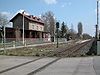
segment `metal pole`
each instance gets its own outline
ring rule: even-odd
[[[58,47],[58,27],[57,29],[57,49]]]
[[[5,33],[6,35],[5,30],[5,24],[4,27],[4,41],[5,39]]]
[[[25,11],[22,12],[23,16],[23,46],[24,44],[24,13]]]
[[[58,34],[59,22],[56,22],[57,34],[57,49],[58,47]]]
[[[99,20],[98,22],[99,18],[99,1],[97,0],[97,26],[99,22]]]
[[[54,43],[55,41],[55,29],[56,27],[54,25]]]
[[[5,24],[3,29],[4,31],[4,35],[2,36],[4,36],[3,40],[4,48],[5,50],[5,35],[6,33],[5,28]]]
[[[96,46],[95,44],[96,48],[96,52],[98,55],[98,45],[99,33],[99,0],[97,0],[97,19],[96,32]]]
[[[97,19],[96,32],[96,39],[99,39],[99,0],[97,0]]]

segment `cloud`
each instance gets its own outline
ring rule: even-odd
[[[2,15],[6,16],[8,20],[10,20],[13,14],[12,13],[3,11],[4,12],[0,12]]]
[[[50,5],[51,4],[56,4],[57,2],[57,0],[43,0],[45,3]]]
[[[12,19],[13,17],[19,13],[22,13],[24,10],[21,9],[19,10],[15,13],[5,12],[6,11],[0,12],[2,15],[8,16],[7,17],[8,19]],[[24,14],[28,15],[30,14],[25,11],[25,13]]]
[[[12,23],[9,22],[10,18],[11,20],[12,14],[13,13],[2,11],[4,12],[0,12],[1,14],[7,17],[9,23],[5,26],[9,27],[12,27]]]
[[[68,5],[69,6],[73,3],[69,2],[68,3],[64,3],[60,6],[63,8]]]
[[[68,5],[71,5],[73,3],[69,2]]]
[[[10,16],[10,13],[8,12],[1,12],[2,15]]]
[[[67,4],[62,4],[61,7],[65,7],[66,5]]]
[[[41,18],[41,15],[37,16],[40,18]]]

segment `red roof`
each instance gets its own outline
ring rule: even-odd
[[[43,24],[44,26],[44,23],[41,19],[41,18],[31,15],[25,15],[24,13],[24,17],[32,21]],[[22,15],[23,17],[23,14],[19,13],[11,19],[10,22],[14,22],[13,21],[18,15]]]

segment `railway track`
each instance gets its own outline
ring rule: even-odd
[[[81,50],[82,50],[83,48],[85,48],[85,47],[88,48],[88,50],[86,49],[86,50],[84,50],[83,54],[86,53],[89,51],[89,49],[90,48],[94,40],[93,39],[92,40],[89,40],[81,43],[79,43],[71,47],[70,47],[68,49],[65,49],[65,50],[58,52],[58,56],[67,56],[67,57],[71,57],[71,56],[77,56],[79,52],[79,56],[81,56],[82,55],[82,53],[80,53]],[[88,47],[89,47],[89,48]],[[86,50],[87,50],[87,51]],[[76,54],[76,55],[75,55]]]
[[[8,68],[4,70],[1,70],[0,73],[1,74],[8,71],[12,70],[25,65],[36,61],[43,58],[40,58],[42,57],[35,59],[21,64]]]
[[[56,62],[62,58],[57,58],[59,57],[55,58],[49,58],[45,57],[43,58],[38,58],[34,60],[26,62],[16,66],[9,68],[8,68],[4,70],[0,71],[0,75],[14,75],[12,74],[17,75],[33,75],[39,72],[50,65]]]
[[[81,46],[77,49],[74,49],[69,55],[69,56],[74,54],[78,55],[79,52],[80,56],[85,54],[86,56],[86,54],[89,50],[91,47],[94,40],[90,40],[85,42],[79,45]],[[83,53],[80,52],[83,51]],[[76,48],[77,48],[77,47],[76,46]]]
[[[6,70],[2,70],[0,71],[0,75],[14,75],[12,74],[17,75],[33,75],[38,73],[39,72],[43,70],[54,63],[55,63],[60,60],[62,60],[60,59],[64,56],[68,56],[66,57],[71,56],[76,53],[77,54],[80,49],[81,51],[81,49],[89,44],[90,44],[94,41],[92,40],[88,40],[90,41],[86,41],[81,43],[77,43],[77,44],[73,46],[68,48],[69,49],[64,50],[61,50],[57,52],[57,55],[62,57],[46,58],[48,57],[42,58],[44,57],[40,57],[36,59],[23,63],[10,68],[4,69]]]
[[[28,75],[33,75],[39,72],[43,69],[44,69],[50,65],[56,62],[62,58],[58,58],[50,62],[39,68],[27,74]]]

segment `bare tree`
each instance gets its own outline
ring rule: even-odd
[[[0,14],[0,27],[6,26],[8,23],[7,16],[1,13]]]
[[[55,21],[56,23],[53,12],[49,11],[44,14],[42,14],[41,18],[43,19],[44,23],[44,31],[49,32],[50,32],[51,36],[51,37],[54,41],[55,28]]]
[[[70,34],[71,39],[77,39],[77,33],[72,27],[69,31],[69,36]]]
[[[5,28],[8,23],[7,16],[1,13],[0,14],[0,31],[1,29],[0,33],[3,41],[4,38],[5,40]]]

